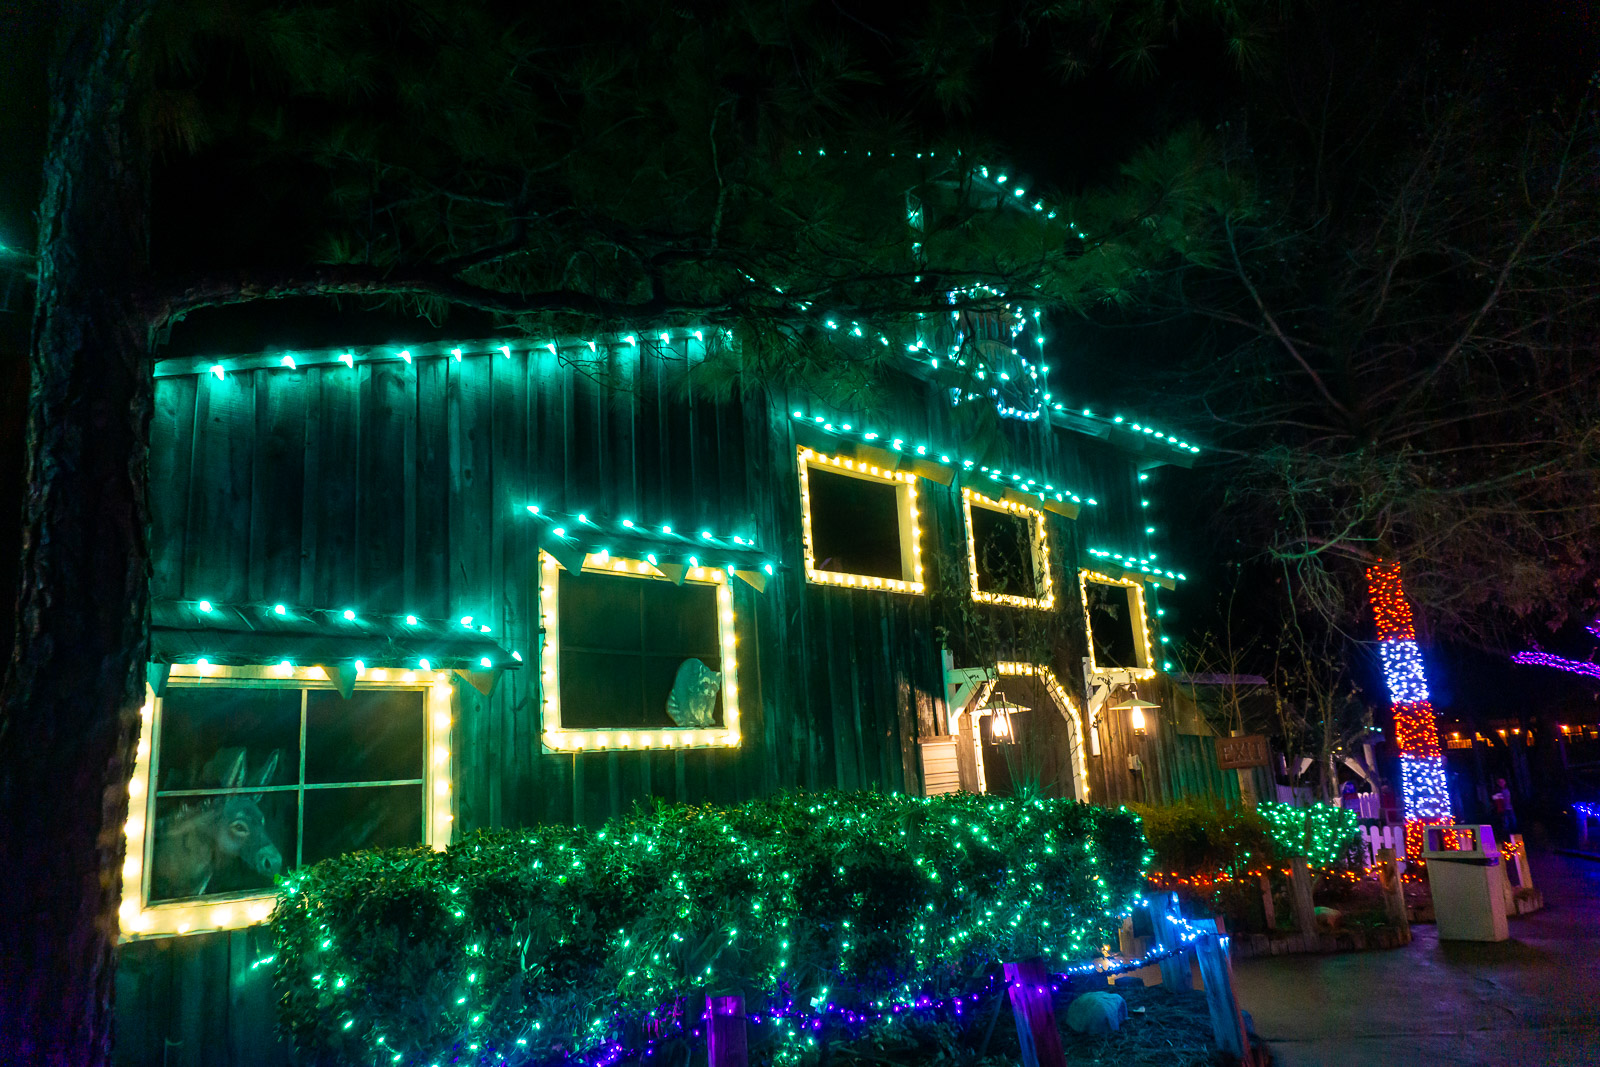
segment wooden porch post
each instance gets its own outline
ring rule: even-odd
[[[709,1067],[746,1067],[748,1062],[747,1027],[743,997],[739,995],[726,996],[706,996],[706,1013]]]
[[[1378,878],[1383,892],[1386,914],[1389,920],[1403,931],[1409,932],[1409,925],[1401,880],[1396,865],[1396,851],[1392,848],[1380,848],[1377,853]]]
[[[1023,1067],[1066,1067],[1054,1013],[1049,974],[1041,958],[1003,964],[1010,1002],[1013,1010]]]
[[[1221,1051],[1232,1054],[1248,1067],[1254,1062],[1250,1043],[1238,1005],[1234,989],[1230,958],[1220,935],[1205,933],[1196,940],[1195,944],[1216,1044]]]
[[[1149,906],[1156,943],[1167,948],[1177,947],[1180,943],[1180,937],[1167,917],[1179,914],[1176,894],[1169,893],[1158,903],[1152,902]],[[1192,976],[1188,961],[1190,954],[1186,951],[1176,955],[1167,957],[1159,961],[1163,985],[1175,991],[1192,988]]]

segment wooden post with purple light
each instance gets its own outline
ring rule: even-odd
[[[743,997],[739,995],[725,996],[708,995],[706,999],[706,1017],[709,1067],[747,1067],[748,1059],[747,1028]]]
[[[1051,978],[1042,959],[1034,958],[1013,963],[1004,963],[1004,971],[1011,1005],[1013,1010],[1023,1067],[1066,1067],[1053,1007]]]

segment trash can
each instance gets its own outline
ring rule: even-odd
[[[1504,941],[1509,935],[1504,906],[1504,873],[1501,867],[1501,857],[1491,826],[1458,826],[1426,827],[1422,857],[1426,863],[1439,939],[1445,940]]]

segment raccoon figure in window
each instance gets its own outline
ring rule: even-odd
[[[711,670],[699,659],[691,658],[681,663],[666,703],[667,714],[678,727],[702,728],[714,725],[714,716],[721,674]]]
[[[156,860],[152,873],[151,900],[201,896],[216,879],[237,881],[239,876],[270,879],[283,869],[283,855],[266,832],[265,818],[259,805],[263,794],[236,793],[214,797],[161,819],[155,828]],[[275,751],[257,773],[246,781],[246,752],[240,748],[230,759],[220,751],[217,756],[223,760],[222,788],[261,786],[271,781],[280,757]]]

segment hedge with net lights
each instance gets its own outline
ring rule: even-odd
[[[295,873],[283,882],[271,923],[283,1026],[302,1054],[317,1061],[414,1063],[596,1059],[685,1025],[685,1008],[709,993],[741,993],[750,1012],[832,1004],[867,1010],[986,987],[1001,961],[1040,957],[1057,966],[1091,957],[1111,936],[1141,885],[1148,854],[1137,815],[1064,801],[953,794],[930,798],[856,793],[781,796],[730,807],[659,806],[590,830],[567,827],[473,834],[442,853],[420,848],[351,854]]]
[[[1342,807],[1319,802],[1303,807],[1280,803],[1262,801],[1256,808],[1267,823],[1281,857],[1304,856],[1312,868],[1326,868],[1347,861],[1359,833],[1360,819],[1356,812]]]

